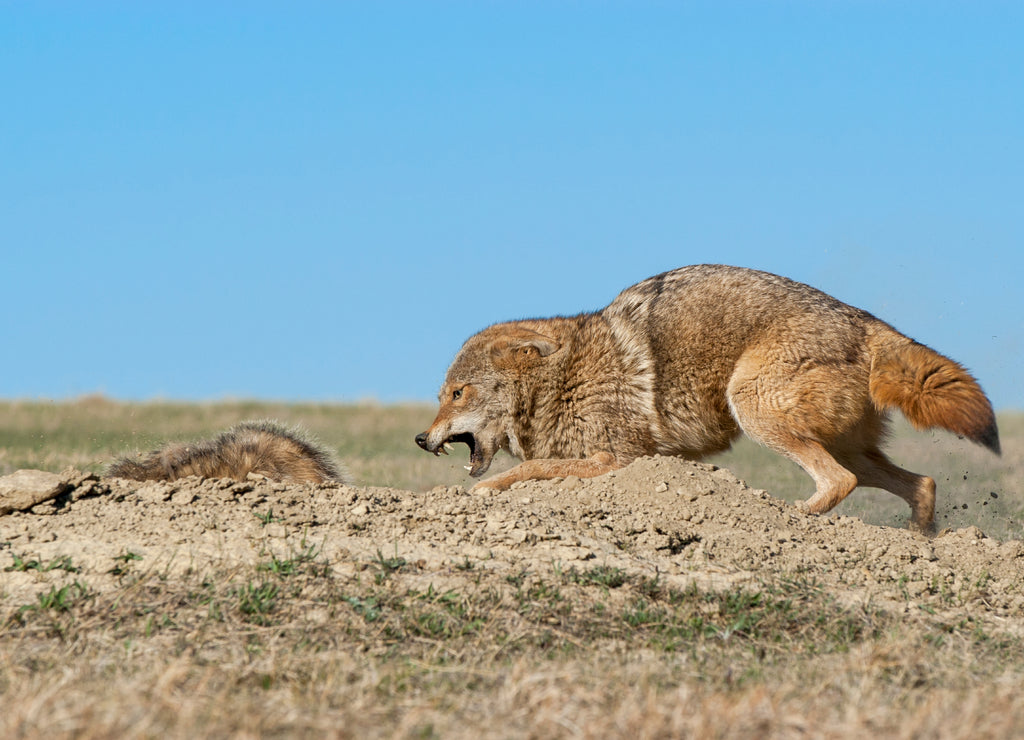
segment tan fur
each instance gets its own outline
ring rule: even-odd
[[[898,408],[919,428],[943,427],[999,452],[998,432],[991,404],[965,368],[908,338],[865,311],[847,305],[807,285],[764,272],[720,265],[697,265],[661,274],[624,290],[607,308],[593,314],[498,323],[469,338],[455,357],[440,392],[441,407],[430,429],[416,437],[418,445],[438,455],[452,441],[469,444],[472,475],[483,475],[498,449],[505,449],[525,462],[476,486],[506,488],[516,481],[569,475],[596,476],[646,455],[661,454],[696,459],[728,449],[740,432],[800,464],[816,483],[816,491],[804,506],[817,514],[837,506],[857,485],[884,488],[904,498],[912,509],[911,526],[926,531],[934,522],[935,481],[894,466],[881,451],[888,409]]]
[[[241,423],[211,439],[188,444],[172,443],[139,457],[124,457],[112,464],[106,473],[111,476],[139,480],[174,480],[192,475],[204,477],[243,480],[251,473],[282,482],[305,483],[349,482],[346,473],[329,452],[296,430],[285,428],[271,421],[250,421]]]
[[[994,416],[989,402],[968,372],[959,364],[942,356],[925,346],[913,342],[878,358],[872,368],[870,390],[872,397],[880,408],[900,408],[907,419],[919,430],[939,426],[987,446],[998,452],[999,444]]]

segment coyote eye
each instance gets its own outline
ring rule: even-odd
[[[453,401],[458,400],[462,397],[463,393],[463,389],[458,389],[452,392],[452,399]]]

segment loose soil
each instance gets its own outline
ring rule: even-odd
[[[1024,542],[989,539],[976,527],[942,532],[931,538],[905,530],[867,525],[853,516],[810,516],[712,465],[655,456],[597,478],[522,483],[505,492],[473,492],[456,485],[419,493],[391,488],[283,484],[263,479],[241,481],[189,478],[173,482],[137,482],[66,471],[69,490],[55,500],[0,517],[0,619],[57,585],[83,580],[97,593],[116,589],[121,572],[115,565],[131,558],[138,570],[170,575],[245,566],[271,558],[283,559],[312,547],[339,575],[357,574],[375,560],[398,557],[415,566],[412,578],[436,589],[458,588],[484,569],[499,574],[560,571],[601,565],[677,587],[724,588],[787,577],[810,578],[846,604],[871,603],[990,619],[1016,635],[1024,625]],[[30,558],[41,564],[66,562],[74,568],[17,568]]]

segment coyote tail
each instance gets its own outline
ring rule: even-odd
[[[349,479],[345,471],[329,452],[297,430],[287,429],[272,420],[242,422],[213,438],[190,444],[172,443],[143,455],[122,457],[108,468],[106,475],[137,480],[174,480],[191,475],[206,477],[223,477],[243,480],[251,473],[260,474],[277,481],[319,483],[333,482],[348,483]]]
[[[874,354],[870,373],[869,392],[873,402],[881,410],[898,408],[914,427],[920,429],[942,427],[1000,454],[1000,445],[996,420],[991,404],[978,383],[962,365],[921,344],[908,340],[902,343],[890,344]]]

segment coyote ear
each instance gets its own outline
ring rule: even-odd
[[[526,329],[515,329],[492,341],[489,346],[489,350],[492,361],[498,369],[513,369],[519,367],[525,368],[534,365],[559,349],[560,345],[555,339]]]

